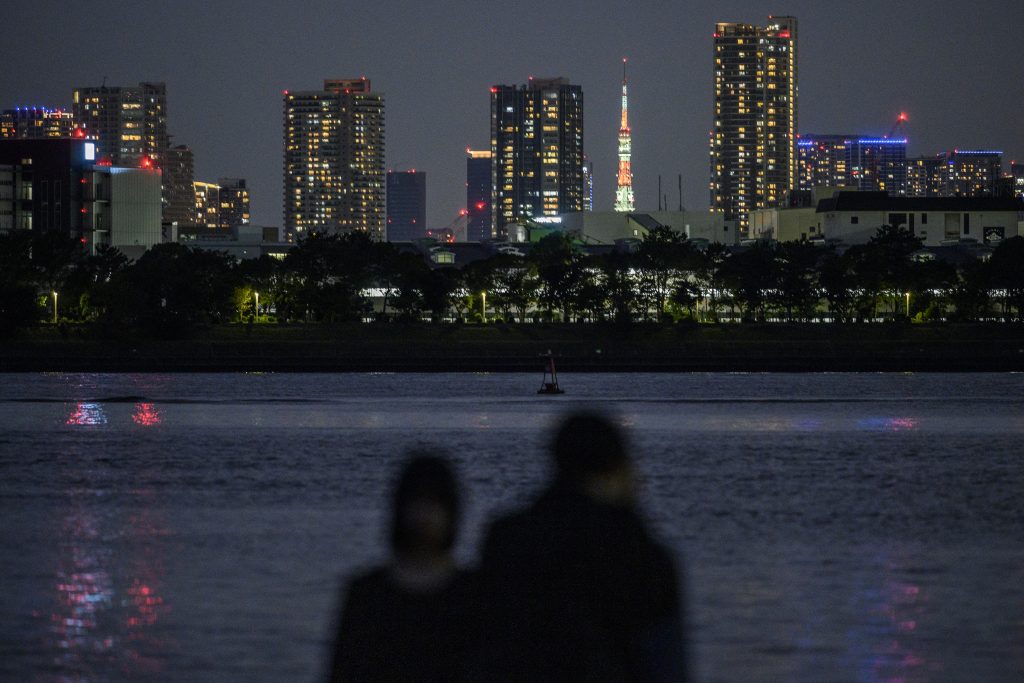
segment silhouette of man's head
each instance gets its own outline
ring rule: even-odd
[[[580,489],[594,497],[609,502],[628,502],[632,497],[633,484],[630,460],[623,435],[606,417],[593,413],[578,413],[567,418],[556,432],[553,448],[558,480]]]
[[[446,460],[434,455],[414,454],[401,471],[395,490],[392,525],[392,546],[397,555],[408,557],[426,557],[446,554],[451,550],[456,537],[459,514],[459,501],[458,486],[454,472]]]

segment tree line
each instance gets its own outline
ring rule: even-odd
[[[568,234],[554,233],[535,243],[527,256],[502,253],[459,267],[433,267],[423,256],[357,234],[312,234],[300,240],[282,260],[267,256],[238,262],[228,254],[172,243],[157,245],[134,262],[110,247],[85,255],[79,242],[53,233],[14,231],[0,235],[0,334],[48,321],[86,323],[111,333],[131,331],[163,337],[182,336],[202,326],[245,321],[327,323],[368,320],[615,322],[662,321],[815,321],[852,322],[907,318],[923,321],[1020,320],[1024,312],[1024,238],[1016,237],[1000,243],[986,260],[968,258],[958,265],[920,257],[922,241],[904,228],[883,226],[868,243],[839,250],[805,242],[761,243],[735,250],[716,244],[700,247],[667,227],[650,231],[634,248],[597,254],[585,253]]]

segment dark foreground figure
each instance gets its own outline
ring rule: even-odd
[[[473,659],[488,680],[533,681],[679,681],[687,679],[679,582],[671,556],[649,536],[634,506],[634,478],[622,434],[606,419],[596,415],[582,414],[568,418],[557,433],[554,444],[556,479],[529,508],[496,522],[487,538],[482,557],[481,576],[488,610],[482,630],[485,635],[482,656]]]
[[[471,628],[467,574],[457,569],[451,555],[458,527],[459,508],[458,487],[454,473],[443,459],[430,456],[414,457],[402,471],[395,490],[392,525],[392,563],[352,579],[347,589],[332,656],[329,681],[446,681],[458,679]]]
[[[487,538],[479,572],[472,577],[456,569],[451,553],[457,530],[459,505],[456,479],[449,466],[437,457],[416,457],[403,469],[395,492],[392,530],[393,562],[354,579],[348,587],[333,653],[330,681],[686,681],[687,675],[678,578],[670,555],[650,537],[636,511],[633,472],[621,433],[603,417],[582,414],[568,418],[557,432],[553,446],[556,474],[553,482],[529,508],[495,522]]]

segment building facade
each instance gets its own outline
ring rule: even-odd
[[[163,193],[163,223],[191,224],[196,222],[194,179],[194,158],[191,149],[185,145],[176,145],[165,150],[164,162],[162,167],[164,188]]]
[[[907,190],[906,195],[912,197],[936,197],[943,196],[945,191],[943,176],[944,162],[943,155],[937,156],[927,156],[911,158],[907,163]]]
[[[580,212],[566,214],[556,217],[556,221],[543,226],[574,233],[586,245],[610,245],[622,240],[640,240],[652,230],[661,227],[668,228],[683,235],[696,243],[716,243],[731,245],[738,244],[737,221],[726,220],[721,212],[697,211],[671,211],[667,210],[624,212],[612,211]]]
[[[801,136],[797,143],[797,152],[799,168],[799,189],[808,190],[818,187],[854,187],[863,191],[884,191],[896,197],[907,194],[907,161],[906,156],[907,142],[906,138],[875,138],[859,136],[830,134],[826,135],[808,134]]]
[[[1019,163],[1015,161],[1012,161],[1010,174],[1012,179],[1013,191],[1014,196],[1020,199],[1024,200],[1024,163]]]
[[[168,146],[166,87],[164,83],[142,82],[135,86],[115,86],[79,87],[72,92],[72,111],[76,124],[84,129],[87,136],[96,141],[99,159],[109,159],[114,166],[138,166],[144,156],[149,157],[156,166],[161,166]]]
[[[219,227],[223,230],[228,230],[239,225],[249,225],[251,216],[250,203],[250,196],[246,180],[242,178],[220,178],[218,182],[219,188]]]
[[[798,189],[803,190],[810,190],[816,187],[837,187],[847,185],[849,178],[848,159],[849,141],[852,136],[841,135],[802,134],[797,143],[797,151],[799,172],[798,179]]]
[[[427,232],[426,219],[426,174],[421,171],[410,170],[398,172],[387,171],[387,226],[386,235],[388,242],[411,241],[425,237]]]
[[[18,107],[0,112],[0,139],[31,139],[73,137],[75,131],[75,121],[72,113],[62,109],[50,109],[43,107]],[[85,134],[79,134],[82,138]]]
[[[532,79],[525,85],[499,85],[491,88],[491,181],[492,237],[504,240],[506,225],[516,221],[583,210],[585,196],[583,130],[583,92],[580,86],[570,84],[566,78]]]
[[[323,91],[286,91],[284,95],[284,225],[288,240],[294,240],[312,231],[364,232],[377,241],[385,238],[385,139],[384,94],[373,91],[369,79],[326,79]]]
[[[893,196],[904,196],[906,192],[906,177],[907,163],[906,158],[907,138],[871,138],[861,137],[851,139],[848,166],[850,175],[848,184],[856,187],[862,191],[883,191]]]
[[[196,180],[193,184],[196,224],[207,228],[216,229],[220,227],[220,185]]]
[[[797,85],[797,20],[793,17],[770,17],[766,26],[721,22],[716,25],[714,36],[714,120],[710,138],[710,200],[712,210],[723,211],[727,219],[737,219],[743,231],[747,228],[749,211],[775,205],[787,197],[790,191],[799,187],[796,145],[798,90]]]
[[[119,167],[97,162],[97,144],[92,141],[69,138],[44,138],[40,139],[0,141],[0,231],[15,230],[53,231],[80,240],[87,252],[94,254],[99,246],[113,246],[134,257],[161,241],[161,172],[150,164],[145,167]]]
[[[492,239],[492,225],[491,202],[492,197],[491,174],[491,150],[473,150],[467,148],[466,187],[467,193],[466,200],[467,224],[466,237],[467,241],[481,242]]]
[[[1001,176],[1002,152],[993,150],[969,150],[955,149],[944,155],[941,174],[944,196],[973,197],[996,196],[998,180]]]
[[[282,240],[279,227],[252,225],[251,223],[234,225],[228,230],[217,229],[212,230],[202,226],[190,226],[168,229],[165,241],[181,243],[197,249],[226,253],[239,261],[269,256],[278,259],[284,259],[292,245]]]
[[[936,246],[968,240],[989,245],[1017,236],[1019,218],[1024,209],[1024,205],[1012,198],[976,197],[893,197],[881,192],[838,192],[834,197],[823,199],[817,206],[821,228],[825,238],[851,244],[862,244],[868,242],[882,225],[902,226],[921,238],[925,246]]]
[[[584,202],[583,211],[594,211],[594,187],[593,164],[589,157],[584,154],[583,168],[584,190]]]

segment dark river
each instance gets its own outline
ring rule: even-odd
[[[1024,375],[756,374],[628,374],[564,375],[562,397],[536,397],[539,375],[492,374],[0,375],[0,681],[313,681],[321,670],[341,576],[383,559],[388,484],[409,447],[441,447],[456,461],[468,503],[458,555],[471,565],[488,518],[531,499],[549,473],[545,447],[550,428],[563,411],[588,405],[610,412],[628,431],[641,474],[644,515],[685,569],[694,668],[701,680],[815,681],[1024,680]]]

